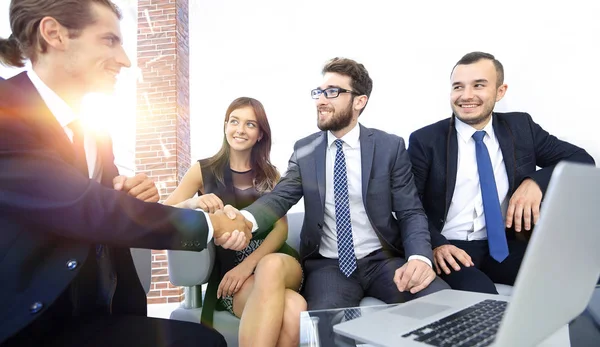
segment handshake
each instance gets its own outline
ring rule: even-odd
[[[244,217],[237,209],[230,205],[226,205],[221,209],[209,214],[210,221],[213,227],[213,237],[215,245],[228,249],[239,251],[245,249],[248,245],[252,237],[252,232],[253,224]]]
[[[210,221],[213,227],[213,237],[215,245],[228,249],[239,251],[247,247],[252,237],[252,223],[246,220],[242,214],[235,208],[230,205],[225,206],[220,198],[213,194],[208,194],[188,199],[174,206],[177,207],[191,209],[201,209],[209,214]],[[160,198],[157,188],[153,181],[144,174],[139,174],[133,177],[118,176],[113,179],[113,185],[115,190],[122,191],[140,200],[148,202],[158,202]]]
[[[237,209],[230,205],[224,205],[221,199],[214,194],[206,194],[190,198],[174,206],[189,209],[200,209],[209,214],[210,221],[213,227],[213,237],[215,245],[228,249],[239,251],[247,247],[252,237],[252,232],[253,224],[245,219],[245,218]]]

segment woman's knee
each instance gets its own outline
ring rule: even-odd
[[[307,303],[305,299],[298,293],[290,289],[286,289],[285,296],[285,307],[284,311],[286,316],[284,320],[291,320],[295,322],[299,322],[300,316],[300,312],[307,310]]]
[[[256,269],[256,274],[263,273],[268,273],[270,274],[275,273],[280,273],[284,270],[285,264],[283,259],[280,254],[275,253],[271,253],[264,256],[258,263]]]
[[[285,305],[286,309],[288,308],[293,311],[302,312],[300,311],[305,311],[307,307],[307,303],[303,296],[298,293],[297,292],[290,289],[286,289],[285,300]]]

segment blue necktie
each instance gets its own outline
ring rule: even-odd
[[[361,309],[359,308],[346,308],[348,309],[344,309],[344,317],[345,321],[349,321],[354,319],[359,318],[362,316]]]
[[[471,136],[475,139],[476,155],[476,159],[478,168],[480,185],[483,203],[486,226],[490,254],[497,262],[502,262],[509,254],[502,214],[492,165],[488,150],[483,140],[486,131],[477,131]]]
[[[339,266],[343,274],[348,278],[354,272],[357,267],[352,234],[352,230],[350,214],[348,189],[347,174],[344,153],[342,147],[343,141],[339,139],[334,141],[337,149],[334,165],[334,194],[335,208]]]

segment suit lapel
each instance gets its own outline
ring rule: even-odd
[[[374,158],[374,144],[372,136],[373,134],[370,130],[360,124],[360,134],[361,158],[361,162],[362,190],[362,194],[363,200],[366,204],[367,199],[366,198],[371,171]]]
[[[324,210],[325,207],[326,178],[326,151],[328,150],[327,145],[327,132],[323,131],[322,130],[319,141],[316,148],[315,163],[317,184],[321,203]]]
[[[52,114],[25,72],[23,72],[8,80],[9,84],[21,92],[23,99],[19,104],[23,116],[31,121],[39,131],[39,137],[43,139],[56,149],[62,158],[67,162],[72,164],[75,159],[75,154],[71,142],[53,114]]]
[[[446,151],[447,149],[446,158],[447,161],[446,166],[447,170],[446,171],[446,195],[445,214],[447,214],[450,205],[452,200],[455,187],[457,174],[458,152],[457,133],[454,124],[454,115],[450,120],[449,127],[446,140],[447,142]]]
[[[501,120],[499,114],[493,113],[493,124],[494,132],[498,140],[501,151],[502,151],[503,159],[505,165],[508,178],[509,186],[508,193],[512,192],[514,187],[515,169],[516,166],[514,152],[515,154],[514,144],[509,129],[504,120]]]

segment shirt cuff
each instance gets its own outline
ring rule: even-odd
[[[419,255],[413,255],[408,258],[408,261],[413,260],[413,259],[420,260],[426,263],[431,267],[432,267],[432,264],[430,260],[426,257]]]
[[[207,244],[211,242],[213,237],[214,229],[210,218],[208,213],[200,209],[196,209],[196,210],[201,212],[204,213],[208,227],[208,233],[207,240]]]
[[[251,222],[253,226],[252,229],[252,233],[254,233],[257,229],[258,231],[258,226],[256,221],[254,217],[251,213],[246,210],[241,210],[240,213],[245,217],[247,221]]]

